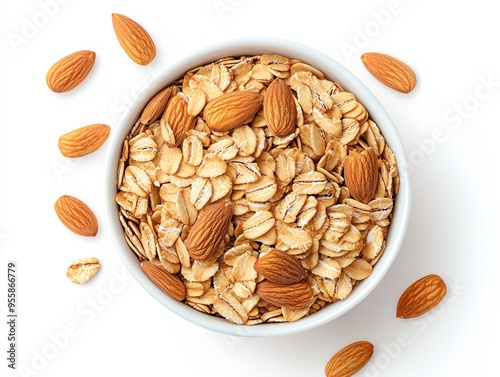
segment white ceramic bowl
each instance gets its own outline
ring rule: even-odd
[[[324,324],[344,314],[353,308],[372,292],[390,268],[399,251],[407,228],[410,206],[410,191],[409,176],[406,171],[407,162],[403,146],[396,128],[381,104],[360,80],[333,59],[312,48],[290,41],[266,38],[253,38],[222,42],[179,60],[166,67],[161,74],[143,88],[128,105],[110,135],[105,164],[105,219],[113,242],[121,258],[130,272],[146,291],[171,311],[190,322],[211,330],[230,335],[252,337],[271,337],[299,333]],[[124,139],[138,118],[147,102],[159,91],[167,85],[174,82],[190,69],[229,56],[256,55],[265,53],[274,53],[301,60],[319,69],[330,79],[338,82],[347,90],[355,94],[369,112],[370,116],[378,125],[383,135],[395,154],[400,171],[400,189],[395,201],[392,220],[384,253],[375,266],[371,275],[356,286],[345,300],[336,302],[309,316],[292,323],[271,323],[254,326],[236,325],[224,319],[201,313],[183,303],[177,302],[166,295],[145,276],[140,267],[138,260],[125,241],[122,227],[118,217],[118,207],[115,202],[117,169]]]

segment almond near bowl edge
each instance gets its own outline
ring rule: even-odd
[[[294,334],[309,330],[329,322],[348,312],[368,296],[381,281],[392,265],[402,244],[408,223],[411,201],[408,165],[403,145],[396,128],[382,105],[360,80],[349,71],[327,55],[307,46],[286,40],[267,38],[249,38],[220,42],[175,61],[165,68],[161,74],[151,80],[134,98],[127,106],[109,138],[109,143],[105,161],[104,178],[105,192],[104,205],[106,225],[114,245],[126,267],[145,290],[170,311],[190,322],[210,330],[227,335],[249,337],[273,337]],[[266,323],[253,326],[236,325],[224,319],[198,312],[192,308],[167,296],[143,273],[138,260],[125,241],[122,226],[117,216],[118,207],[115,201],[117,170],[124,139],[150,99],[167,85],[176,81],[186,72],[195,67],[229,56],[235,57],[256,55],[264,53],[274,53],[299,59],[322,71],[327,77],[338,82],[347,90],[355,94],[367,109],[372,119],[376,122],[397,159],[400,172],[400,187],[394,204],[393,215],[384,255],[377,263],[370,276],[357,285],[345,300],[339,301],[295,322],[285,323]]]

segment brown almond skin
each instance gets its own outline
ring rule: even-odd
[[[283,307],[287,307],[293,309],[299,309],[304,308],[310,305],[313,299],[314,295],[313,291],[308,282],[303,280],[293,284],[278,284],[267,280],[265,280],[257,284],[255,293],[263,299],[272,304]]]
[[[297,115],[297,111],[294,100],[293,94],[289,86],[280,78],[275,78],[266,91],[263,107],[264,117],[271,131],[275,136],[284,137],[292,134],[295,130]]]
[[[67,195],[63,195],[55,201],[54,208],[56,213],[61,222],[70,230],[77,234],[88,237],[93,237],[97,235],[98,231],[98,221],[92,210],[82,201],[72,196]]]
[[[348,188],[351,195],[354,199],[366,204],[372,199],[376,191],[378,183],[378,160],[377,156],[371,147],[359,153],[351,153],[346,159],[344,163],[344,176],[346,185]]]
[[[124,15],[113,13],[112,16],[112,23],[117,38],[121,46],[128,56],[137,64],[146,66],[156,57],[156,47],[149,33],[140,25],[135,21]]]
[[[103,124],[93,124],[76,129],[61,136],[58,141],[58,148],[65,157],[74,158],[82,157],[95,151],[103,145],[107,139],[110,133],[110,126]]]
[[[189,254],[194,260],[201,261],[205,261],[209,259],[216,253],[224,239],[228,229],[233,213],[233,204],[228,201],[220,201],[207,208],[200,216],[192,227],[186,240],[185,245]]]
[[[161,118],[170,126],[173,131],[175,139],[175,146],[179,146],[185,138],[188,131],[194,128],[197,117],[190,116],[188,113],[188,103],[179,95],[174,95],[169,101]]]
[[[54,92],[58,93],[67,92],[73,89],[77,86],[88,76],[94,65],[96,57],[96,52],[89,50],[81,50],[68,55],[59,60],[51,66],[46,75],[46,82],[49,88]]]
[[[445,283],[439,275],[431,274],[421,278],[412,284],[404,291],[399,300],[397,306],[396,316],[403,319],[414,318],[419,316],[427,312],[439,304],[446,294],[447,288]]]
[[[261,274],[268,280],[274,283],[281,284],[291,284],[299,282],[306,277],[306,271],[298,259],[292,255],[278,249],[274,249],[258,259],[254,265],[254,269]]]
[[[141,123],[147,125],[151,124],[159,118],[163,113],[170,98],[174,92],[175,86],[169,86],[158,93],[150,100],[144,109],[141,115]]]
[[[231,130],[243,124],[253,118],[262,105],[263,99],[260,94],[248,91],[237,91],[228,93],[216,98],[208,103],[203,110],[203,114],[209,128],[214,131],[219,132],[223,132]]]
[[[370,52],[368,53],[364,53],[361,58],[364,65],[369,72],[378,80],[385,85],[397,91],[404,93],[409,93],[415,88],[417,81],[415,73],[409,66],[397,59],[389,55],[375,52]]]
[[[169,296],[178,301],[184,301],[186,294],[186,289],[179,277],[170,273],[164,269],[159,267],[152,263],[148,261],[144,261],[140,264],[143,271],[150,280],[165,293]]]
[[[368,363],[372,356],[374,351],[373,345],[367,341],[357,341],[345,347],[338,352],[330,359],[325,368],[325,375],[328,377],[351,377],[360,370]]]

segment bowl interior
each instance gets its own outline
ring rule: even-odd
[[[267,337],[293,334],[311,329],[337,318],[357,305],[377,286],[391,266],[400,249],[408,223],[410,204],[410,191],[409,176],[406,169],[407,162],[402,142],[392,121],[380,103],[361,81],[345,68],[330,57],[314,49],[291,41],[266,38],[251,38],[224,42],[195,53],[171,64],[141,90],[127,106],[110,136],[104,171],[105,193],[105,216],[108,230],[119,255],[130,272],[146,291],[170,310],[186,320],[208,329],[229,335],[255,337]],[[355,94],[368,111],[372,120],[377,124],[396,157],[400,174],[400,188],[394,203],[393,216],[383,255],[374,267],[372,274],[357,285],[345,300],[335,302],[313,314],[291,323],[267,323],[254,326],[236,325],[224,319],[198,312],[187,305],[171,299],[152,283],[142,272],[138,260],[125,241],[121,224],[118,218],[118,207],[115,201],[118,162],[120,157],[124,139],[141,114],[143,108],[155,94],[169,84],[177,80],[187,71],[198,66],[229,56],[234,57],[256,55],[265,53],[274,53],[301,60],[315,67],[324,73],[326,77],[339,83],[347,90]]]

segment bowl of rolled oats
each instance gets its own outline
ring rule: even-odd
[[[127,107],[110,137],[105,168],[106,199],[105,212],[110,235],[125,265],[145,290],[172,312],[191,322],[211,330],[236,336],[265,337],[298,333],[329,322],[352,309],[376,287],[390,268],[400,249],[407,226],[410,206],[410,191],[404,149],[396,128],[380,103],[359,79],[327,55],[306,46],[289,41],[265,38],[254,38],[224,42],[174,62],[140,92]]]

